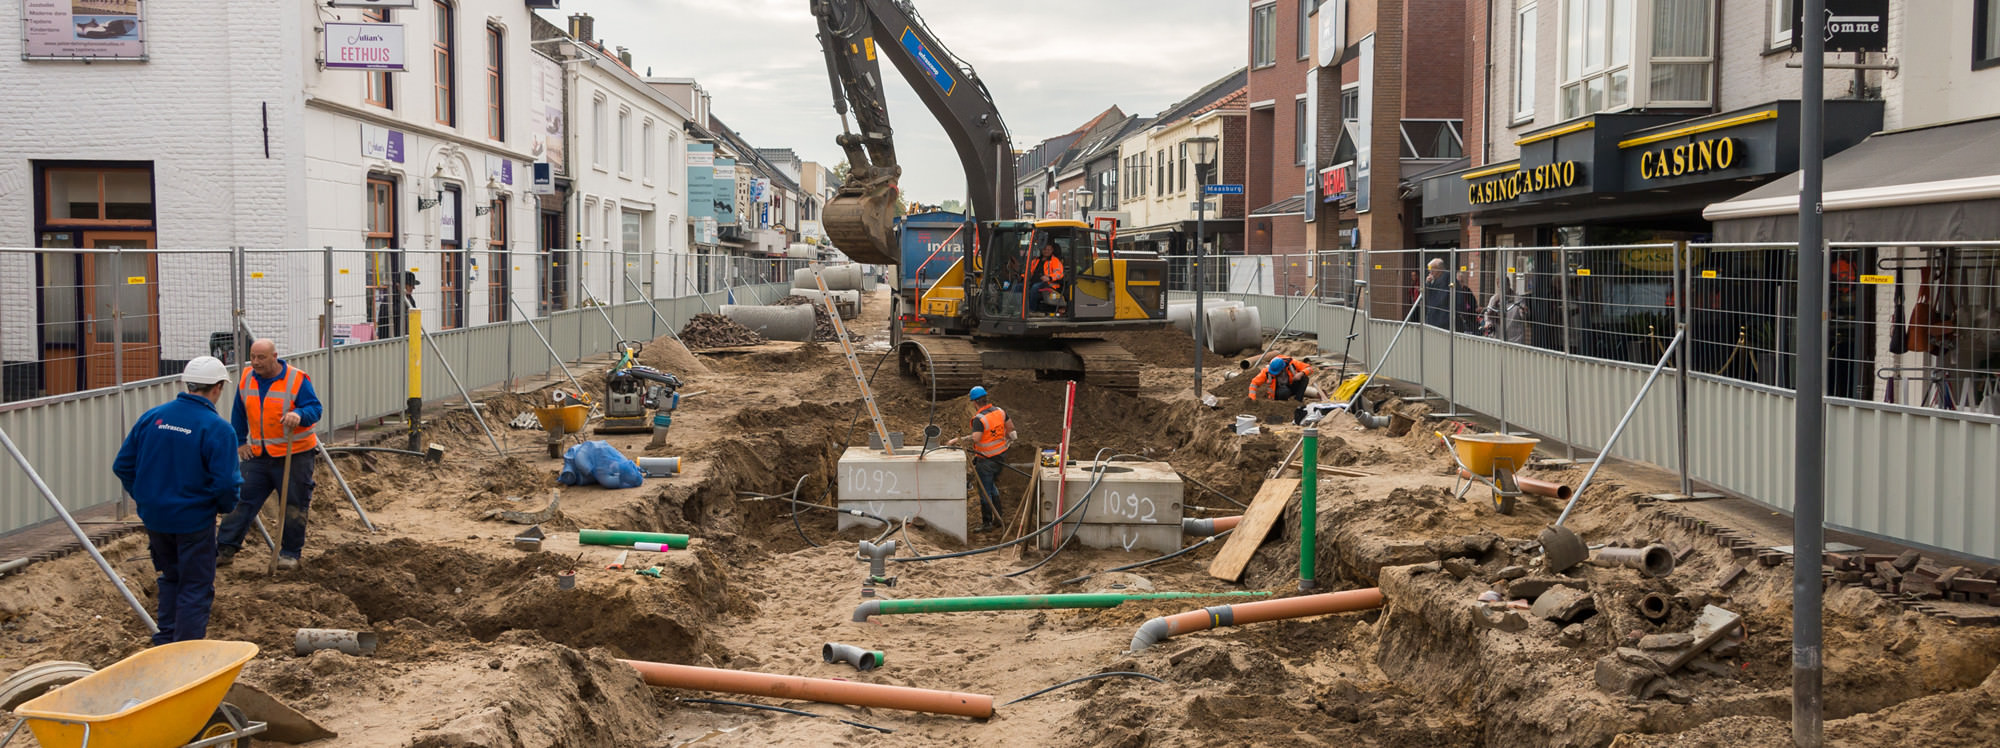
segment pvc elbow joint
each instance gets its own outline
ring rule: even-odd
[[[852,621],[859,623],[865,623],[872,617],[879,614],[881,604],[881,600],[867,600],[858,605],[853,614]]]
[[[1144,650],[1170,636],[1168,623],[1164,616],[1152,618],[1144,623],[1135,634],[1129,646],[1129,651],[1135,652]]]
[[[823,661],[829,664],[844,662],[852,665],[858,670],[864,672],[880,667],[885,661],[884,652],[877,650],[868,650],[852,645],[828,642],[823,645],[822,652]]]

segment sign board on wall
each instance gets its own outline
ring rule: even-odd
[[[513,163],[511,159],[489,155],[485,157],[486,175],[489,182],[509,186],[513,185]]]
[[[1354,130],[1355,160],[1355,173],[1354,186],[1357,212],[1365,213],[1371,210],[1370,188],[1371,180],[1373,93],[1374,55],[1374,35],[1370,34],[1359,41],[1359,77],[1357,124]]]
[[[546,162],[537,162],[532,165],[533,173],[533,178],[530,193],[540,195],[551,195],[556,193],[552,165]]]
[[[1347,0],[1327,0],[1317,9],[1318,25],[1317,64],[1323,67],[1332,66],[1345,51],[1346,35],[1346,16]]]
[[[323,47],[324,66],[328,69],[348,69],[404,71],[404,27],[400,24],[372,23],[330,23],[324,24]]]
[[[326,4],[331,7],[395,8],[416,8],[416,0],[328,0]]]
[[[716,183],[713,173],[713,144],[691,143],[687,147],[687,180],[689,217],[691,221],[712,220],[715,214],[713,204],[716,197]]]
[[[361,155],[366,158],[375,158],[397,163],[404,163],[404,152],[405,134],[398,131],[362,123],[360,127],[361,135]]]
[[[1319,190],[1322,202],[1333,203],[1349,195],[1349,188],[1348,169],[1353,165],[1352,161],[1328,167],[1319,171]]]
[[[711,203],[715,220],[719,226],[738,226],[737,205],[736,163],[733,159],[716,158],[712,167],[713,197]]]
[[[441,202],[439,207],[440,225],[440,240],[446,242],[458,242],[460,238],[458,222],[459,214],[459,201],[460,191],[453,189],[447,189],[442,191]]]
[[[22,0],[23,15],[22,30],[22,59],[68,60],[79,59],[146,60],[142,0]]]
[[[1318,67],[1308,69],[1305,80],[1305,115],[1303,124],[1304,158],[1305,167],[1301,194],[1311,196],[1315,186],[1318,152],[1317,144],[1318,116]],[[1317,201],[1306,199],[1303,206],[1305,223],[1314,223],[1317,219]]]
[[[531,140],[531,155],[534,160],[551,164],[556,171],[565,171],[564,132],[565,127],[562,72],[559,64],[539,55],[530,55],[531,88],[534,92],[533,133]]]
[[[1887,26],[1888,0],[1826,0],[1824,17],[1816,20],[1803,20],[1803,3],[1799,0],[1791,0],[1791,10],[1794,21],[1791,48],[1796,51],[1802,49],[1801,32],[1816,30],[1823,34],[1826,52],[1885,52],[1887,48]]]

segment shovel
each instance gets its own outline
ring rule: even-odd
[[[1561,573],[1589,559],[1588,547],[1577,534],[1563,525],[1631,420],[1663,369],[1672,358],[1686,333],[1683,326],[1676,333],[1603,447],[1556,522],[1541,532],[1538,538],[1544,553],[1544,561],[1549,573]]]

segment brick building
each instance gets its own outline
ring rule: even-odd
[[[1247,210],[1245,222],[1245,245],[1247,254],[1299,253],[1309,249],[1306,218],[1308,142],[1310,128],[1307,110],[1308,79],[1313,69],[1314,28],[1310,17],[1318,0],[1251,0],[1247,6],[1249,15],[1246,136],[1243,140]]]

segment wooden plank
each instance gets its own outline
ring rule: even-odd
[[[1301,484],[1298,478],[1278,478],[1268,480],[1261,486],[1235,531],[1230,536],[1209,566],[1208,573],[1214,577],[1233,582],[1240,578],[1249,559],[1264,540]]]

